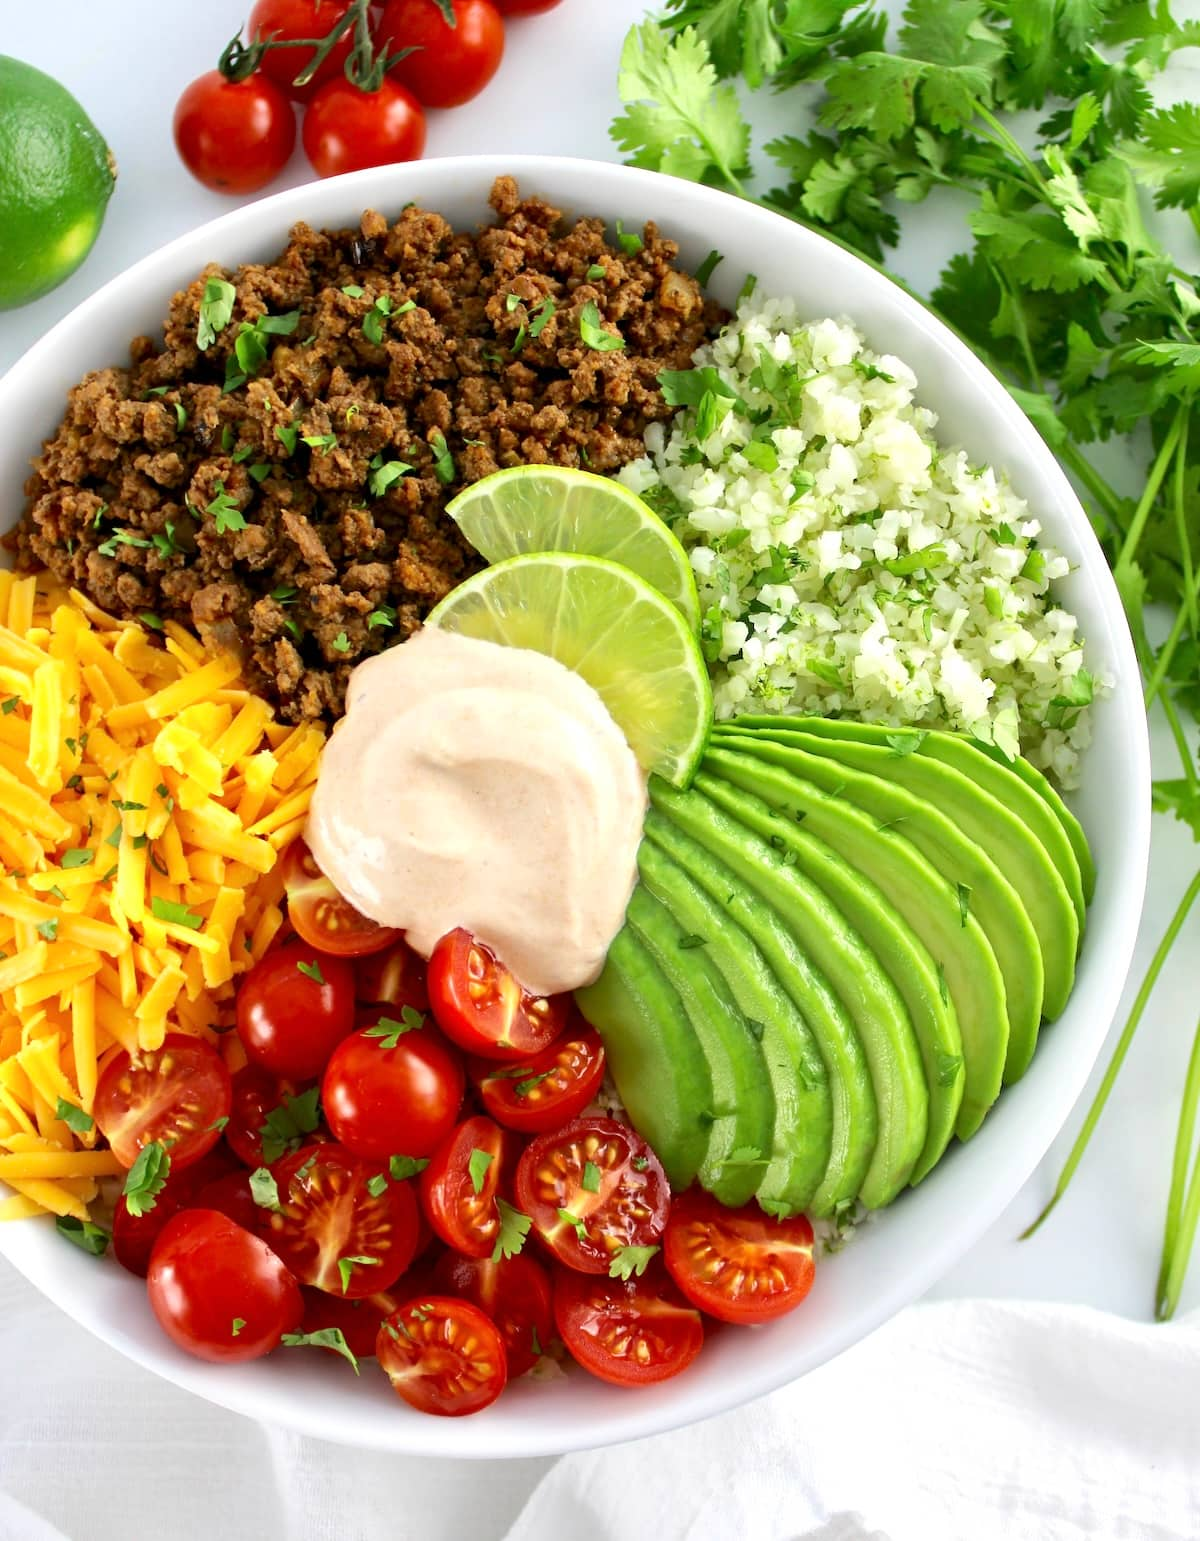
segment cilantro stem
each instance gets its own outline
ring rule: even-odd
[[[1183,415],[1179,447],[1176,459],[1173,489],[1173,512],[1180,549],[1180,556],[1183,578],[1184,603],[1193,637],[1200,635],[1192,551],[1186,516],[1186,484],[1187,460],[1191,415],[1190,411]],[[1190,407],[1192,402],[1184,403]]]
[[[1169,668],[1186,623],[1192,618],[1192,630],[1194,637],[1200,635],[1193,617],[1197,598],[1200,597],[1200,574],[1196,574],[1184,591],[1184,599],[1177,611],[1169,634],[1156,656],[1154,668],[1146,684],[1145,695],[1147,707],[1151,704],[1157,695]]]
[[[1188,1173],[1200,1104],[1200,1026],[1198,1022],[1184,1085],[1164,1231],[1163,1249],[1156,1298],[1156,1316],[1161,1321],[1169,1320],[1174,1313],[1194,1242],[1197,1222],[1200,1217],[1200,1152],[1197,1156],[1189,1188]]]
[[[1035,1220],[1022,1234],[1021,1240],[1032,1236],[1051,1214],[1063,1196],[1084,1155],[1105,1108],[1135,1035],[1145,1009],[1169,953],[1200,891],[1200,871],[1196,871],[1161,939],[1145,975],[1099,1088],[1056,1184],[1052,1197]]]
[[[1117,572],[1130,566],[1160,489],[1180,440],[1186,415],[1190,409],[1189,403],[1183,401],[1178,409],[1150,470],[1147,480],[1113,568]]]
[[[1008,153],[1014,161],[1023,167],[1030,182],[1041,199],[1052,206],[1052,197],[1049,189],[1037,167],[1020,144],[1003,124],[983,103],[976,99],[974,104],[977,116],[985,123],[991,132],[984,136]]]
[[[1068,440],[1056,449],[1056,454],[1085,487],[1098,504],[1114,531],[1122,528],[1121,519],[1123,501],[1109,484],[1092,465],[1073,441]]]

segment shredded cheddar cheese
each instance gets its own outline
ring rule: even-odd
[[[99,1073],[112,1054],[158,1048],[169,1031],[183,1031],[213,1040],[232,1023],[234,981],[267,950],[283,922],[278,854],[301,830],[316,779],[323,734],[316,726],[286,727],[241,683],[235,658],[210,656],[183,628],[168,622],[160,647],[136,624],[111,618],[79,592],[61,590],[48,576],[24,577],[0,570],[0,1182],[13,1196],[0,1198],[0,1220],[46,1212],[83,1219],[100,1180],[121,1170],[92,1129],[77,1133],[59,1116],[65,1104],[91,1114]]]

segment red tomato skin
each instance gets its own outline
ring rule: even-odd
[[[400,933],[378,923],[361,913],[342,896],[330,879],[323,874],[306,843],[298,838],[288,847],[282,862],[282,874],[287,900],[287,913],[299,937],[311,946],[339,957],[362,957],[387,948],[399,938]]]
[[[378,1333],[385,1316],[395,1309],[395,1302],[388,1296],[371,1296],[348,1299],[306,1286],[301,1289],[304,1306],[302,1331],[306,1334],[329,1328],[340,1329],[351,1352],[359,1359],[375,1357]],[[336,1350],[328,1349],[329,1353],[336,1354]]]
[[[379,38],[390,39],[392,48],[412,47],[416,50],[394,65],[392,71],[426,107],[447,108],[461,105],[478,95],[495,75],[503,56],[505,36],[503,20],[491,0],[452,0],[457,25],[451,30],[434,0],[387,0],[378,30]]]
[[[252,41],[265,40],[274,35],[281,39],[323,38],[348,11],[351,0],[257,0],[250,14],[246,29],[246,37]],[[305,102],[326,82],[342,75],[352,46],[354,33],[351,27],[345,32],[307,85],[298,88],[292,81],[311,61],[314,50],[301,48],[271,49],[264,55],[259,67],[290,99]]]
[[[354,1030],[354,975],[349,961],[322,953],[303,943],[292,943],[268,952],[242,979],[237,998],[237,1031],[251,1063],[279,1078],[310,1080],[319,1076],[338,1043]],[[300,971],[299,963],[319,968],[322,984]]]
[[[492,0],[496,7],[504,16],[519,16],[540,14],[555,8],[563,0]]]
[[[439,1292],[460,1296],[480,1308],[498,1328],[505,1342],[509,1379],[515,1379],[530,1370],[540,1357],[534,1342],[544,1352],[555,1332],[550,1276],[544,1268],[525,1253],[498,1260],[469,1258],[452,1252],[445,1252],[434,1267],[434,1280]]]
[[[247,1230],[256,1231],[257,1227],[258,1207],[253,1198],[249,1183],[249,1174],[244,1171],[233,1171],[214,1179],[198,1189],[193,1202],[195,1207],[216,1210]]]
[[[125,1051],[113,1058],[101,1074],[96,1089],[93,1112],[96,1124],[123,1166],[132,1167],[142,1147],[157,1140],[172,1140],[170,1152],[173,1171],[183,1169],[204,1157],[220,1141],[220,1121],[229,1116],[232,1096],[231,1076],[219,1054],[205,1040],[186,1034],[168,1034],[159,1050],[141,1052],[136,1061]],[[171,1099],[164,1098],[164,1087],[172,1091]]]
[[[429,1011],[430,1006],[426,978],[426,962],[402,939],[395,942],[385,950],[362,958],[356,966],[356,996],[361,1004],[369,1006],[389,1005],[397,1009],[391,1014],[396,1015],[405,1006],[422,1013]]]
[[[532,1218],[535,1231],[561,1264],[584,1274],[607,1274],[615,1253],[622,1246],[656,1245],[665,1227],[670,1203],[670,1187],[658,1157],[633,1129],[604,1117],[587,1117],[531,1141],[519,1160],[516,1181],[517,1207]],[[583,1188],[582,1177],[589,1159],[600,1167],[600,1190],[594,1193]],[[583,1234],[559,1214],[563,1209],[583,1223]]]
[[[674,1285],[657,1258],[642,1276],[625,1281],[608,1277],[586,1276],[562,1267],[555,1272],[553,1301],[556,1326],[568,1350],[583,1369],[614,1386],[631,1387],[653,1384],[679,1375],[693,1362],[703,1345],[704,1331],[700,1312],[688,1303]],[[646,1352],[646,1359],[635,1353],[638,1345]]]
[[[377,92],[364,93],[343,79],[336,79],[321,87],[308,104],[302,129],[303,147],[312,167],[323,178],[375,166],[419,159],[425,147],[426,121],[421,105],[406,87],[386,77]]]
[[[484,1313],[464,1299],[425,1294],[410,1298],[385,1320],[377,1337],[377,1357],[397,1394],[417,1410],[440,1416],[457,1417],[481,1411],[500,1397],[508,1378],[505,1348],[500,1332]],[[473,1358],[466,1364],[454,1345],[465,1338],[473,1344]],[[445,1384],[452,1374],[454,1384]]]
[[[200,1193],[226,1177],[233,1167],[232,1157],[220,1146],[193,1165],[178,1169],[173,1166],[163,1187],[155,1197],[154,1206],[138,1217],[131,1214],[124,1196],[119,1197],[114,1209],[112,1236],[113,1253],[119,1263],[130,1272],[145,1278],[154,1244],[170,1219],[184,1208],[197,1207]]]
[[[472,1116],[453,1129],[438,1146],[418,1181],[422,1210],[435,1235],[448,1246],[470,1258],[487,1258],[492,1254],[501,1229],[495,1200],[498,1193],[506,1195],[515,1159],[516,1139],[486,1116]],[[478,1194],[470,1175],[469,1163],[473,1150],[482,1150],[492,1158],[483,1174]]]
[[[277,1252],[300,1282],[350,1300],[389,1290],[414,1259],[418,1237],[418,1206],[410,1182],[389,1182],[379,1195],[371,1195],[366,1185],[381,1169],[335,1144],[311,1144],[286,1156],[272,1168],[279,1196],[280,1210],[258,1209],[257,1233]],[[344,1285],[337,1265],[340,1257],[369,1256],[378,1259],[374,1264],[353,1266]]]
[[[496,1063],[476,1056],[467,1061],[467,1071],[489,1114],[500,1124],[523,1134],[551,1133],[580,1115],[594,1100],[602,1085],[605,1069],[605,1052],[598,1034],[577,1016],[562,1038],[520,1066],[500,1068]],[[528,1082],[536,1082],[521,1096],[517,1089]],[[514,1076],[514,1068],[529,1073]]]
[[[279,1080],[252,1063],[236,1071],[232,1079],[232,1104],[229,1122],[224,1131],[226,1142],[240,1162],[252,1170],[264,1165],[262,1130],[268,1114],[283,1105],[286,1099],[303,1095],[311,1087],[288,1080]]]
[[[367,1159],[385,1161],[393,1154],[428,1157],[454,1127],[465,1090],[465,1075],[460,1060],[434,1028],[427,1026],[405,1032],[390,1050],[362,1029],[343,1041],[331,1057],[322,1082],[322,1105],[332,1133],[347,1149]],[[373,1012],[367,1022],[389,1014]]]
[[[530,995],[494,953],[464,928],[457,928],[437,941],[428,964],[428,985],[432,1011],[443,1033],[466,1052],[498,1061],[515,1062],[543,1051],[560,1037],[567,1023],[572,999],[566,995],[539,997]]]
[[[737,1325],[749,1325],[775,1320],[796,1308],[810,1292],[815,1274],[812,1225],[805,1215],[775,1221],[752,1203],[738,1209],[728,1209],[701,1188],[691,1188],[674,1199],[663,1242],[663,1260],[674,1282],[690,1303],[719,1320]]]
[[[263,1357],[277,1347],[283,1334],[295,1330],[302,1318],[303,1306],[297,1282],[273,1251],[261,1239],[213,1209],[186,1209],[172,1218],[154,1245],[147,1282],[150,1304],[164,1332],[184,1351],[211,1362],[236,1363]],[[233,1323],[240,1318],[244,1325],[234,1333]]]
[[[230,195],[242,195],[260,190],[281,172],[294,150],[296,134],[295,116],[290,101],[273,81],[258,73],[236,83],[226,79],[217,71],[210,71],[187,86],[176,105],[173,128],[177,152],[192,175],[210,189]]]

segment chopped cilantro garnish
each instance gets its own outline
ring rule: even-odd
[[[697,281],[702,287],[706,287],[717,266],[724,260],[723,255],[714,249],[710,251],[706,257],[696,270],[695,275]]]
[[[342,286],[341,292],[348,297],[353,298],[362,298],[365,292],[362,286],[353,283]]]
[[[290,456],[295,451],[299,437],[299,425],[294,423],[286,426],[276,426],[275,431],[275,436],[283,446],[286,454]]]
[[[82,1250],[96,1257],[102,1256],[106,1253],[111,1236],[106,1230],[90,1221],[79,1219],[73,1216],[58,1216],[56,1220],[56,1228],[58,1232]]]
[[[235,499],[227,492],[223,480],[215,481],[216,494],[206,507],[205,512],[213,517],[217,534],[224,534],[231,530],[240,531],[246,527],[246,521]]]
[[[622,220],[616,220],[616,227],[618,244],[627,255],[635,255],[644,249],[644,240],[636,233],[624,231]]]
[[[442,432],[435,432],[429,441],[435,457],[434,470],[438,480],[444,484],[452,483],[456,474],[455,462]]]
[[[245,1319],[240,1317],[233,1317],[231,1325],[231,1335],[236,1338],[244,1328],[246,1324]]]
[[[237,292],[233,284],[220,278],[209,277],[206,282],[199,308],[197,336],[197,346],[201,352],[206,351],[231,319]]]
[[[59,1096],[55,1111],[55,1117],[65,1123],[74,1133],[81,1134],[90,1133],[94,1128],[94,1120],[85,1110]]]
[[[318,450],[322,454],[327,456],[338,443],[337,434],[331,432],[324,434],[303,435],[303,442],[311,448]]]
[[[517,310],[523,302],[522,297],[514,293],[509,293],[505,299],[505,309],[507,313],[511,314]]]
[[[399,460],[383,461],[381,454],[376,456],[371,460],[368,478],[368,490],[373,497],[381,497],[396,482],[413,469],[411,464]]]
[[[12,696],[5,699],[0,705],[0,712],[4,715],[8,715],[12,714],[20,703],[20,698],[16,696]]]
[[[167,1181],[171,1168],[171,1161],[164,1143],[153,1141],[144,1146],[127,1175],[123,1191],[128,1212],[135,1217],[140,1217],[154,1208],[159,1194]]]
[[[531,1218],[511,1205],[504,1198],[497,1197],[496,1203],[500,1218],[500,1232],[491,1258],[494,1262],[517,1255],[522,1249],[532,1224]]]
[[[381,1258],[365,1255],[352,1255],[339,1258],[337,1264],[343,1295],[347,1293],[351,1282],[354,1266],[380,1266]]]
[[[585,276],[588,281],[593,282],[597,281],[605,277],[607,273],[606,268],[601,264],[593,264],[588,268]]]
[[[140,622],[149,628],[159,631],[164,631],[164,624],[160,617],[150,612],[141,612],[137,617]]]
[[[389,1171],[392,1178],[397,1181],[405,1180],[418,1175],[429,1165],[429,1160],[425,1158],[416,1158],[405,1155],[393,1155],[389,1160]]]
[[[165,922],[198,931],[204,924],[203,917],[191,911],[185,905],[166,900],[156,896],[151,900],[151,910],[154,917]]]
[[[494,1159],[494,1154],[478,1148],[473,1148],[468,1161],[468,1171],[474,1193],[478,1195],[482,1193],[488,1170]]]
[[[598,307],[594,301],[587,301],[580,314],[580,335],[584,344],[593,350],[603,352],[619,350],[625,347],[624,339],[605,330],[602,325]]]
[[[585,1163],[581,1181],[583,1189],[593,1193],[599,1192],[600,1188],[601,1175],[598,1166],[588,1159]]]
[[[382,1047],[386,1049],[395,1048],[401,1036],[423,1027],[425,1023],[425,1016],[406,1004],[401,1011],[401,1019],[397,1020],[385,1015],[380,1016],[372,1026],[364,1030],[364,1036],[379,1040]]]
[[[642,1276],[651,1261],[660,1250],[659,1246],[622,1246],[615,1253],[609,1265],[609,1276],[617,1279],[628,1280],[635,1276]]]
[[[123,545],[135,548],[149,549],[153,544],[151,540],[131,535],[124,531],[117,530],[96,548],[100,555],[107,557],[114,557],[118,546]]]
[[[314,1132],[319,1124],[319,1087],[315,1086],[306,1092],[295,1096],[285,1096],[279,1105],[266,1114],[263,1125],[259,1129],[263,1159],[267,1166],[271,1166],[287,1151],[298,1147],[303,1135]]]
[[[309,1333],[284,1333],[280,1341],[285,1346],[311,1346],[335,1351],[350,1363],[356,1374],[360,1373],[358,1360],[349,1347],[341,1329],[334,1327],[328,1327]]]
[[[547,297],[532,317],[529,324],[529,336],[535,340],[539,338],[546,325],[555,313],[556,307],[553,298]]]
[[[518,1097],[523,1098],[554,1073],[553,1071],[548,1071],[529,1076],[517,1082],[514,1087],[514,1094]]]
[[[36,929],[38,935],[48,942],[54,942],[58,939],[59,917],[55,916],[38,923]]]
[[[371,1197],[379,1197],[385,1192],[388,1186],[388,1177],[380,1172],[367,1180],[366,1187]]]
[[[560,1222],[574,1229],[579,1240],[586,1241],[588,1237],[585,1220],[566,1208],[560,1207],[555,1211]]]
[[[277,1183],[273,1174],[264,1166],[255,1170],[248,1179],[252,1198],[256,1205],[273,1212],[280,1212],[281,1208]]]
[[[313,962],[298,961],[297,970],[320,986],[325,986],[325,980],[318,962],[314,960]]]
[[[95,853],[92,849],[73,848],[64,851],[60,863],[63,870],[77,869],[90,864],[94,859]]]
[[[153,534],[151,540],[154,547],[164,559],[177,554],[178,548],[175,542],[175,524],[169,520],[164,522],[164,531]]]
[[[366,622],[368,630],[379,627],[388,628],[394,626],[397,612],[394,608],[386,605],[382,605],[369,614]]]
[[[340,631],[331,644],[334,650],[342,653],[349,652],[350,644],[345,631]]]

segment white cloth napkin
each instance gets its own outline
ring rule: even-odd
[[[630,1446],[551,1461],[459,1464],[362,1454],[252,1424],[163,1384],[88,1337],[0,1264],[0,1541],[433,1541],[1176,1541],[1200,1541],[1200,1316],[1168,1329],[1134,1324],[1087,1309],[961,1301],[915,1307],[844,1357],[773,1397],[707,1424]]]

